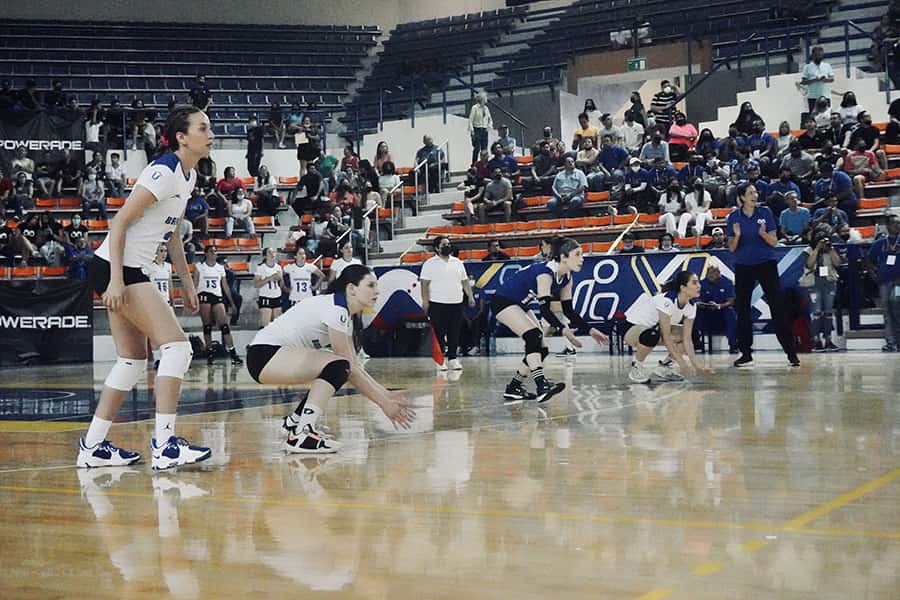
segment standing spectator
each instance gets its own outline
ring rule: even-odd
[[[94,151],[94,153],[105,157],[106,153],[106,144],[101,140],[104,124],[102,118],[102,112],[99,108],[99,104],[93,105],[86,116],[85,127],[85,149]]]
[[[830,86],[826,85],[834,82],[834,73],[831,66],[828,62],[823,61],[824,51],[821,46],[814,46],[811,52],[811,61],[804,66],[801,77],[801,85],[806,86],[806,95],[810,113],[814,110],[817,100],[821,97],[829,97],[830,93]]]
[[[30,79],[26,81],[25,86],[18,94],[18,101],[24,110],[38,110],[41,106],[37,90],[37,84],[35,80]]]
[[[628,152],[634,157],[639,153],[644,142],[644,137],[645,131],[643,125],[635,120],[635,116],[633,110],[626,110],[624,117],[624,122],[621,128],[623,140],[623,145]]]
[[[375,155],[373,161],[373,166],[375,170],[379,175],[382,174],[382,168],[385,163],[391,162],[393,166],[393,159],[390,153],[388,144],[384,141],[380,141],[377,145]]]
[[[667,80],[663,80],[660,85],[661,89],[653,97],[651,103],[651,109],[654,113],[656,122],[660,128],[663,135],[667,137],[669,128],[673,122],[676,108],[675,109],[678,93],[677,89]]]
[[[748,101],[741,104],[738,116],[734,124],[738,132],[743,135],[748,136],[754,133],[754,123],[757,121],[763,121],[762,117],[757,114],[753,108],[751,103]]]
[[[479,212],[479,220],[482,224],[487,222],[487,214],[499,208],[503,209],[505,222],[512,222],[512,185],[509,179],[505,178],[502,169],[494,168],[491,174],[491,181],[486,184],[484,190],[481,202],[477,204]]]
[[[83,219],[88,219],[92,209],[97,208],[100,220],[107,220],[108,216],[106,206],[104,186],[103,182],[97,178],[97,173],[92,169],[88,169],[86,179],[81,185],[79,192],[81,199],[81,214]]]
[[[280,104],[276,102],[271,104],[268,125],[274,137],[274,143],[277,148],[285,148],[284,140],[286,131],[283,112]]]
[[[300,164],[300,170],[299,172],[301,177],[306,173],[309,163],[319,158],[321,153],[321,132],[317,123],[314,123],[309,115],[304,115],[300,125],[295,134],[295,141],[297,145],[297,158]]]
[[[630,112],[634,121],[643,127],[646,127],[647,123],[647,112],[643,103],[639,92],[635,91],[631,93],[630,98],[631,105],[626,112]]]
[[[582,112],[588,115],[590,123],[596,127],[598,127],[600,122],[600,118],[601,114],[597,109],[594,100],[588,97],[585,101]]]
[[[837,283],[839,279],[838,269],[842,264],[841,256],[833,249],[830,237],[830,228],[817,228],[811,237],[809,245],[804,249],[805,261],[805,270],[800,279],[800,286],[807,288],[812,312],[810,326],[810,334],[815,340],[814,352],[839,350],[832,341],[831,334],[834,328],[832,312],[833,310]]]
[[[811,220],[810,212],[806,207],[800,206],[799,196],[794,192],[787,192],[786,197],[788,206],[786,210],[782,211],[779,217],[780,234],[785,243],[791,245],[803,242],[803,237]]]
[[[54,79],[51,85],[51,89],[44,93],[44,104],[47,109],[60,109],[64,107],[66,103],[66,96],[63,90],[63,85],[62,81],[58,79]]]
[[[256,114],[249,117],[246,131],[247,151],[246,155],[248,172],[251,176],[256,177],[259,173],[259,167],[263,154],[264,129],[259,123]]]
[[[447,171],[446,159],[442,149],[435,145],[432,137],[428,135],[423,135],[423,146],[416,152],[415,159],[415,164],[418,165],[424,163],[420,169],[420,183],[427,172],[427,184],[429,193],[437,193],[441,191],[441,187],[440,174],[442,169],[445,174]]]
[[[423,264],[420,276],[423,309],[429,317],[439,344],[446,349],[446,361],[438,367],[440,371],[463,369],[457,357],[462,313],[463,294],[467,295],[469,307],[474,307],[475,301],[463,263],[452,255],[450,240],[445,236],[437,236],[434,241],[435,255]]]
[[[76,240],[80,238],[88,239],[88,229],[82,222],[81,215],[76,213],[72,217],[70,223],[63,228],[61,234],[63,240],[66,245],[74,245]]]
[[[737,317],[734,309],[735,293],[733,284],[727,279],[722,277],[720,269],[715,263],[711,263],[707,270],[707,276],[701,283],[700,299],[697,303],[697,330],[701,335],[708,336],[717,333],[724,333],[728,341],[730,354],[736,354],[736,325]]]
[[[887,221],[887,235],[875,241],[870,248],[868,256],[870,271],[877,272],[880,302],[884,318],[884,332],[885,344],[882,348],[882,352],[895,352],[900,350],[900,296],[896,292],[900,282],[900,218],[896,215],[890,215]]]
[[[198,74],[195,79],[195,83],[189,93],[189,98],[192,105],[198,108],[202,111],[207,111],[212,101],[212,95],[206,83],[205,76],[201,74]]]
[[[246,196],[246,191],[242,188],[238,188],[233,191],[232,200],[228,205],[228,213],[225,224],[225,234],[227,238],[231,238],[236,223],[242,226],[246,231],[249,237],[255,236],[255,229],[252,216],[253,205]]]
[[[518,164],[514,157],[504,154],[502,145],[496,141],[491,148],[493,155],[487,164],[488,169],[492,174],[495,169],[500,169],[503,174],[511,179],[517,178],[519,174]]]
[[[498,132],[500,136],[496,142],[500,144],[504,154],[510,156],[514,156],[517,145],[516,139],[509,134],[509,127],[505,124],[500,125]]]
[[[547,209],[557,217],[566,216],[573,216],[580,211],[585,199],[584,194],[587,187],[587,180],[585,174],[575,168],[574,158],[566,156],[564,170],[557,174],[554,180],[552,188],[553,196],[547,203]]]
[[[693,124],[688,123],[684,114],[680,112],[675,112],[675,122],[669,127],[669,149],[672,161],[686,161],[690,152],[693,147],[698,135],[697,131]]]
[[[478,94],[469,114],[468,127],[472,143],[472,164],[476,161],[481,151],[487,149],[488,143],[489,130],[493,127],[493,123],[491,113],[487,103],[487,95],[483,92]]]
[[[800,364],[795,352],[793,339],[785,314],[783,296],[773,247],[777,244],[776,223],[770,210],[757,204],[758,194],[757,188],[746,181],[737,185],[737,195],[740,205],[738,209],[729,214],[726,227],[729,247],[735,258],[735,286],[737,321],[737,345],[742,354],[734,363],[735,368],[753,365],[752,353],[753,333],[752,294],[757,282],[761,285],[770,309],[777,337],[793,368]]]
[[[192,194],[185,207],[184,219],[191,223],[193,229],[199,235],[199,239],[204,240],[208,239],[209,235],[208,228],[208,221],[210,208],[199,187],[195,187]]]
[[[501,243],[497,240],[492,240],[487,243],[488,254],[482,259],[485,261],[503,261],[510,260],[510,256],[501,250]]]
[[[885,143],[895,145],[900,143],[900,98],[899,98],[892,101],[888,109],[888,114],[890,119],[885,132],[884,139]]]
[[[573,133],[572,148],[573,150],[577,150],[583,147],[583,140],[588,139],[592,141],[594,147],[598,147],[598,129],[590,124],[589,117],[585,112],[578,115],[578,119],[580,127]]]
[[[110,163],[106,166],[105,175],[106,190],[109,197],[119,198],[125,196],[126,176],[124,167],[120,162],[120,156],[117,152],[110,155]]]
[[[270,173],[267,165],[260,165],[258,171],[254,191],[256,198],[256,205],[260,215],[273,217],[275,226],[279,226],[278,211],[281,205],[281,198],[277,193],[277,184],[274,177]]]
[[[65,254],[68,278],[82,281],[87,280],[88,265],[95,254],[87,241],[86,237],[77,237],[72,245],[66,245]]]

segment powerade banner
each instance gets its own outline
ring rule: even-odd
[[[666,253],[648,253],[633,255],[586,256],[582,270],[574,275],[573,302],[582,317],[589,321],[613,320],[617,315],[625,312],[644,294],[654,295],[660,291],[660,287],[680,270],[689,269],[703,279],[710,264],[718,264],[725,278],[734,281],[733,254],[726,250],[699,251],[694,252]],[[391,329],[404,321],[423,318],[418,277],[420,265],[415,266],[375,267],[380,294],[371,323],[381,329]],[[465,264],[468,273],[485,295],[491,296],[504,280],[531,261],[505,261],[488,263],[474,262]],[[798,281],[803,272],[803,247],[776,248],[779,271],[783,289],[798,287]],[[754,315],[758,319],[769,319],[771,314],[758,285],[753,294]]]
[[[89,362],[93,360],[92,295],[87,282],[60,281],[27,287],[14,286],[7,283],[0,284],[0,367],[28,363],[60,363]]]
[[[63,152],[67,150],[72,152],[79,162],[83,162],[84,144],[84,118],[78,111],[58,110],[51,112],[42,112],[23,111],[19,112],[7,111],[0,112],[0,159],[7,168],[12,161],[18,147],[25,147],[28,152],[28,157],[34,160],[35,164],[58,163]]]

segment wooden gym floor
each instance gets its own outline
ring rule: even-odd
[[[428,359],[374,359],[366,367],[385,384],[409,390],[419,415],[413,432],[397,433],[368,402],[351,392],[324,405],[325,422],[346,447],[335,456],[287,456],[280,451],[280,418],[291,410],[298,391],[257,387],[241,367],[196,365],[187,376],[177,433],[214,449],[213,459],[201,466],[152,475],[146,461],[127,469],[74,469],[75,452],[108,365],[0,370],[0,596],[4,598],[202,598],[553,599],[586,598],[646,600],[783,599],[898,600],[900,586],[900,354],[857,353],[802,356],[802,368],[790,370],[781,354],[757,353],[755,370],[735,372],[726,354],[707,358],[719,372],[687,384],[629,385],[626,358],[581,355],[573,365],[551,358],[547,376],[568,382],[570,390],[543,406],[504,407],[499,395],[518,358],[465,358],[462,376],[437,376]],[[146,453],[153,409],[144,384],[127,402],[109,438],[116,443]]]

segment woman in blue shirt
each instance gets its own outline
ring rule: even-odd
[[[532,299],[538,299],[543,319],[558,330],[576,347],[582,347],[575,334],[576,329],[587,330],[597,343],[607,343],[608,339],[602,332],[588,325],[574,308],[572,302],[572,273],[580,272],[584,261],[582,248],[576,240],[569,238],[554,238],[551,242],[551,259],[546,262],[533,263],[513,274],[502,282],[492,300],[492,308],[496,319],[525,341],[525,357],[515,376],[507,386],[503,398],[509,402],[520,402],[526,399],[535,399],[539,402],[544,402],[564,390],[565,384],[552,382],[543,376],[543,361],[549,353],[543,339],[541,326],[528,306]],[[569,322],[568,326],[562,324],[550,308],[553,300],[561,301],[563,312]],[[530,374],[536,385],[537,395],[526,391],[523,384]]]
[[[737,321],[737,345],[742,354],[734,363],[735,367],[752,366],[753,319],[752,312],[752,294],[757,282],[761,286],[769,305],[777,337],[792,367],[800,366],[784,310],[784,301],[778,271],[774,247],[777,243],[777,226],[771,210],[758,204],[758,191],[750,181],[741,181],[736,189],[740,209],[731,212],[727,218],[726,232],[729,249],[735,254],[735,286]]]

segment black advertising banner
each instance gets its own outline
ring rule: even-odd
[[[0,111],[0,160],[7,170],[15,155],[17,148],[25,146],[29,156],[36,164],[57,164],[65,151],[70,151],[82,165],[84,158],[84,119],[81,112],[61,109],[50,112],[16,111]]]
[[[87,282],[73,281],[60,281],[24,287],[7,283],[0,283],[0,366],[19,365],[25,363],[62,363],[91,362],[93,358],[93,317],[92,294]]]

